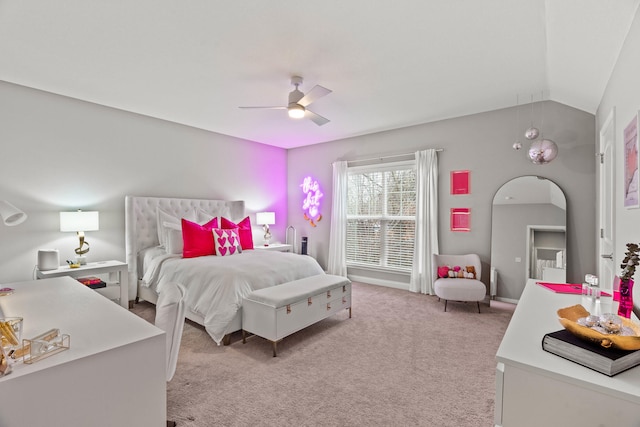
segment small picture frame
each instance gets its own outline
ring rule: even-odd
[[[639,152],[639,113],[632,120],[624,129],[624,183],[623,187],[624,195],[624,207],[628,209],[640,207],[639,172],[640,155]]]
[[[470,232],[470,220],[471,212],[470,208],[451,208],[450,213],[450,230],[453,232]]]
[[[461,195],[470,194],[470,170],[460,170],[458,171],[451,171],[450,176],[451,189],[450,191],[452,195]]]

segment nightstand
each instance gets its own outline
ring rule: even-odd
[[[45,271],[36,270],[36,278],[41,279],[65,276],[76,278],[93,275],[108,274],[109,276],[107,283],[107,287],[95,289],[95,291],[112,300],[119,300],[120,305],[127,309],[129,308],[128,293],[128,267],[127,263],[113,260],[108,261],[92,262],[76,268],[71,268],[68,266],[62,266],[54,270],[43,270]],[[116,287],[120,289],[116,293]]]
[[[254,249],[263,250],[277,251],[286,252],[291,252],[292,250],[292,245],[290,244],[274,243],[268,246],[260,245],[254,245]]]

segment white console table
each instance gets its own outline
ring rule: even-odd
[[[23,338],[30,338],[54,328],[70,336],[70,349],[30,364],[14,363],[10,374],[0,378],[0,425],[4,427],[77,426],[150,426],[158,427],[166,425],[166,386],[165,335],[163,331],[112,302],[70,277],[61,277],[34,281],[2,284],[15,289],[14,293],[0,298],[0,316],[20,316],[24,318]]]
[[[611,377],[607,376],[542,350],[542,338],[547,333],[562,329],[556,313],[559,308],[581,304],[592,313],[589,303],[579,295],[554,293],[530,280],[524,290],[497,353],[495,416],[495,425],[505,427],[574,426],[591,426],[636,427],[640,425],[640,366]],[[608,297],[602,299],[602,312],[617,312],[617,304]]]
[[[118,300],[121,306],[125,308],[129,308],[128,293],[129,289],[128,274],[128,268],[126,263],[114,260],[108,261],[101,261],[88,263],[77,268],[71,268],[68,266],[62,266],[53,270],[36,270],[36,277],[40,279],[67,276],[78,278],[85,276],[96,275],[108,273],[109,277],[107,287],[94,290],[112,300]],[[118,287],[118,293],[111,292],[112,287]]]

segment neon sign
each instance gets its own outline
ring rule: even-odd
[[[320,199],[324,196],[317,181],[310,176],[306,176],[301,185],[303,193],[305,196],[302,207],[304,213],[304,217],[314,228],[322,218],[322,214],[320,212]]]

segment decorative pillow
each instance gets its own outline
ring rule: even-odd
[[[157,219],[157,227],[159,246],[165,247],[167,235],[167,224],[173,224],[179,227],[181,223],[181,219],[170,214],[166,212],[159,208],[156,209]],[[182,217],[190,221],[196,221],[196,217],[195,210],[191,209]]]
[[[237,228],[240,240],[240,243],[243,250],[253,249],[254,248],[252,232],[250,220],[249,215],[237,224],[234,223],[224,217],[221,218],[221,229],[232,229]]]
[[[449,267],[447,266],[439,266],[437,271],[438,273],[438,277],[441,278],[446,278],[448,277]]]
[[[182,228],[177,228],[175,229],[168,229],[166,238],[165,247],[166,253],[171,254],[182,254],[184,246],[183,241]]]
[[[466,266],[464,269],[460,266],[439,266],[437,272],[439,278],[464,278],[475,279],[476,275],[475,266]]]
[[[455,266],[451,268],[449,272],[449,277],[452,278],[462,278],[461,269],[461,267],[459,266]]]
[[[216,255],[227,256],[241,253],[242,251],[239,234],[237,228],[231,229],[223,229],[215,228],[212,230]]]
[[[213,215],[199,208],[197,209],[196,210],[197,222],[201,224],[204,223],[208,222],[217,217],[216,215]]]
[[[189,258],[210,255],[215,255],[214,239],[211,231],[213,228],[217,228],[217,218],[215,218],[203,225],[184,219],[182,219],[183,254],[183,258]]]

